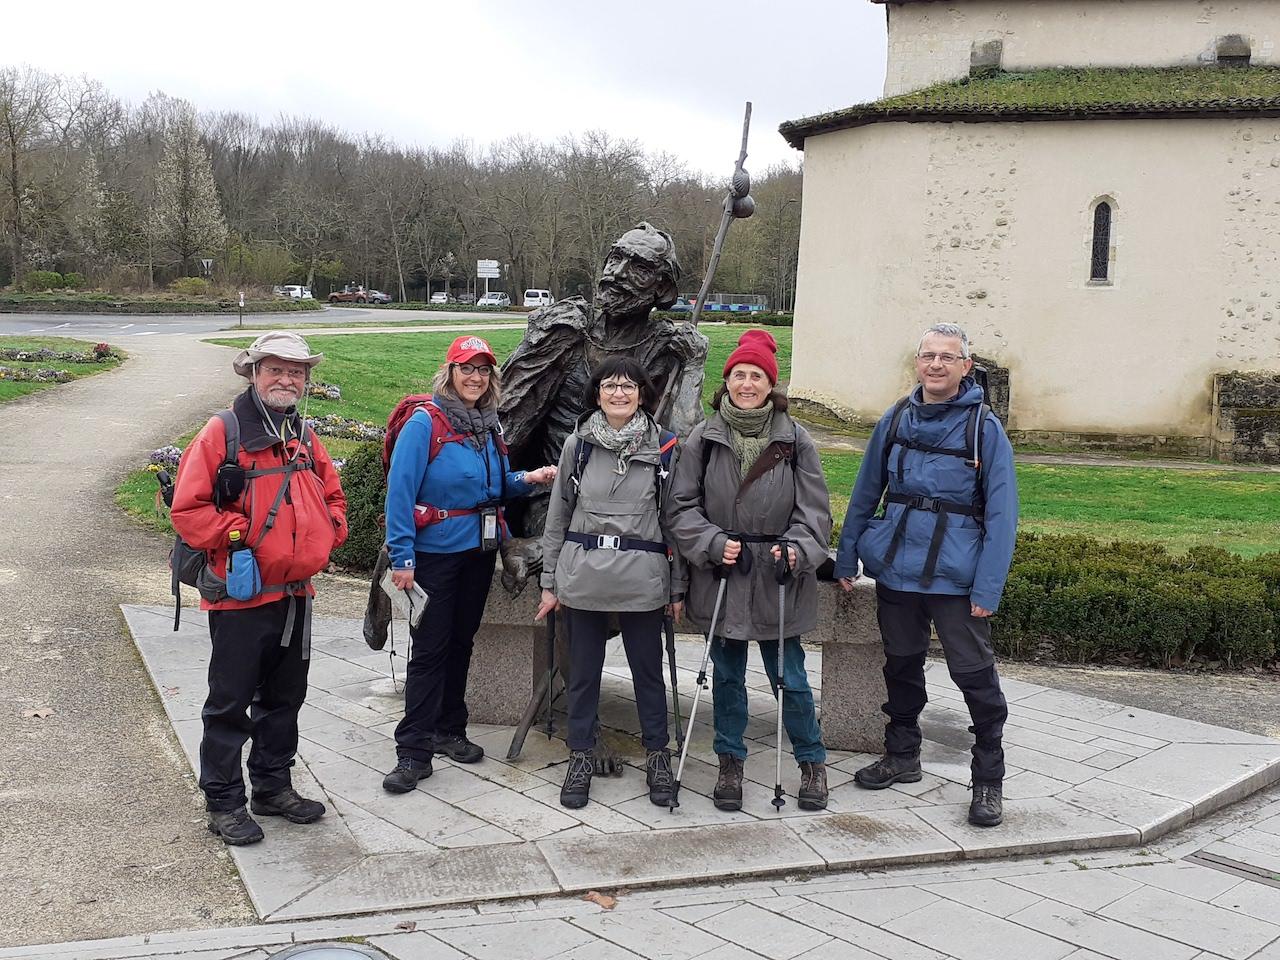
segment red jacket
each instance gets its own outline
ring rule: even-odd
[[[211,502],[215,475],[226,455],[226,433],[221,420],[214,416],[185,450],[178,469],[171,519],[176,532],[193,548],[207,550],[214,573],[225,576],[230,531],[237,529],[253,549],[264,587],[308,580],[327,566],[331,550],[344,543],[347,535],[346,502],[334,464],[319,438],[311,434],[315,468],[248,479],[240,498],[220,510]],[[294,439],[286,446],[265,430],[248,390],[231,407],[239,416],[241,434],[237,460],[246,470],[284,466],[287,454],[305,462],[309,457],[308,446]],[[282,592],[263,592],[247,602],[228,598],[215,604],[201,599],[201,610],[245,609],[280,600]],[[279,509],[272,530],[259,542],[269,508],[286,477],[292,477],[290,488]],[[308,581],[305,591],[314,596],[314,589]]]

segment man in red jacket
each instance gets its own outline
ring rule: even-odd
[[[321,354],[312,354],[304,339],[292,333],[275,332],[263,335],[234,358],[233,369],[251,383],[230,407],[239,432],[234,463],[229,461],[226,414],[212,418],[187,448],[179,466],[171,518],[176,531],[193,548],[206,551],[210,584],[201,586],[201,609],[207,611],[212,647],[200,753],[200,785],[205,794],[211,830],[232,846],[263,840],[263,831],[248,813],[240,756],[246,740],[253,740],[248,759],[254,814],[282,816],[294,823],[312,823],[326,813],[322,803],[301,797],[291,786],[290,772],[298,744],[298,714],[306,694],[310,647],[312,577],[327,565],[331,551],[347,538],[346,503],[332,459],[296,409]],[[239,575],[256,564],[257,573],[247,588]],[[227,585],[228,563],[237,573]]]

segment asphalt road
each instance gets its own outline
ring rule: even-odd
[[[174,315],[122,316],[54,313],[34,314],[0,314],[0,335],[59,336],[100,339],[147,336],[178,333],[205,334],[222,331],[234,331],[238,320],[237,315]],[[499,322],[523,321],[527,314],[498,312],[482,315],[472,312],[399,310],[384,310],[355,307],[339,307],[304,313],[245,314],[245,324],[259,327],[276,322],[286,325],[309,323],[367,323],[374,326],[394,321],[424,321],[436,323],[444,319],[461,323],[486,321]]]

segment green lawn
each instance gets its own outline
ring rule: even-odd
[[[522,330],[526,325],[523,317],[500,313],[496,314],[490,313],[463,317],[449,317],[429,316],[411,319],[383,319],[359,321],[341,318],[340,314],[331,322],[315,321],[292,323],[246,323],[241,327],[234,323],[223,329],[229,332],[241,330],[266,330],[323,328],[336,329],[354,329],[364,327],[402,327],[409,328],[423,326],[464,326],[472,324],[483,326],[508,323],[519,324]]]
[[[396,402],[407,393],[429,391],[430,382],[456,332],[446,331],[397,334],[348,334],[307,338],[313,350],[323,351],[325,358],[317,369],[316,378],[343,388],[343,401],[310,400],[309,411],[320,414],[336,413],[346,417],[382,423]],[[703,398],[708,401],[722,381],[722,367],[746,327],[737,325],[726,327],[710,326],[701,328],[710,341]],[[481,331],[502,361],[522,341],[524,328]],[[769,327],[779,344],[778,359],[781,379],[790,378],[791,328]],[[248,346],[251,338],[225,338],[210,342],[237,347]]]
[[[1125,539],[1158,541],[1176,553],[1198,545],[1215,545],[1248,557],[1280,549],[1280,474],[1025,464],[1018,467],[1021,529],[1042,533],[1086,535],[1104,540]],[[822,455],[838,529],[861,461],[860,455],[841,452]]]
[[[65,370],[77,379],[105,372],[116,368],[121,363],[122,359],[113,359],[102,362],[72,363],[54,360],[32,362],[0,359],[0,366],[18,369],[50,369]],[[0,349],[35,350],[46,348],[58,351],[72,351],[81,352],[92,351],[95,341],[86,341],[63,337],[7,337],[0,337]],[[18,382],[0,379],[0,403],[60,385],[53,383]],[[112,350],[123,357],[123,352],[113,345]]]

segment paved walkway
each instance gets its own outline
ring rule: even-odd
[[[181,337],[156,335],[129,342],[130,360],[117,369],[3,404],[0,459],[0,703],[0,944],[213,923],[243,923],[254,916],[224,852],[193,826],[201,818],[193,783],[118,612],[120,602],[162,602],[169,578],[158,538],[141,532],[114,506],[113,491],[125,474],[145,462],[148,454],[225,404],[243,382],[231,372],[228,351]],[[25,712],[52,711],[42,718]]]
[[[1002,828],[987,831],[967,825],[969,721],[962,699],[940,663],[928,672],[931,706],[925,716],[924,780],[883,791],[864,791],[852,783],[852,772],[871,758],[837,751],[830,758],[831,803],[826,813],[803,812],[794,805],[796,762],[784,758],[784,787],[791,798],[779,813],[772,806],[774,704],[762,667],[752,659],[744,810],[730,813],[715,810],[709,798],[716,771],[708,703],[699,710],[678,811],[653,806],[647,798],[630,677],[618,640],[609,650],[600,716],[632,764],[621,778],[596,778],[589,806],[574,812],[557,804],[567,748],[534,730],[517,760],[505,760],[511,728],[471,726],[488,757],[474,766],[438,761],[438,771],[407,796],[387,795],[380,778],[394,763],[393,731],[404,706],[388,672],[388,655],[367,650],[356,620],[318,619],[315,624],[308,702],[300,718],[302,739],[295,781],[303,792],[324,798],[334,813],[310,828],[268,821],[266,843],[231,851],[260,918],[278,921],[680,882],[1084,850],[1144,844],[1280,779],[1280,741],[1014,681],[1005,684],[1013,708],[1006,734],[1008,815]],[[208,631],[198,611],[184,611],[184,628],[175,635],[168,608],[128,607],[128,624],[189,760],[196,761]],[[685,637],[677,654],[683,693],[691,694],[703,644]],[[809,654],[810,677],[821,677],[821,653]]]
[[[774,880],[676,886],[655,890],[618,890],[613,904],[573,896],[407,911],[392,914],[0,949],[0,960],[263,960],[296,945],[320,943],[396,960],[757,960],[1219,960],[1278,960],[1280,946],[1280,789],[1274,789],[1158,842],[1110,852],[788,877]]]

